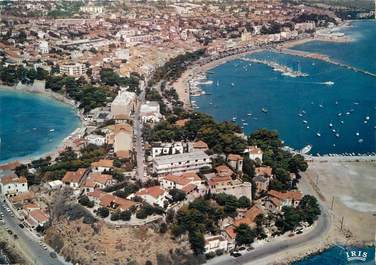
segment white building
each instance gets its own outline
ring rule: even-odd
[[[208,183],[210,192],[213,194],[220,193],[224,193],[226,194],[235,196],[237,198],[244,196],[248,198],[252,201],[252,184],[248,182],[243,182],[238,179],[233,180],[230,176],[225,176],[227,177],[214,177],[210,179],[209,179]]]
[[[262,152],[261,148],[260,148],[256,146],[249,146],[244,152],[244,153],[248,153],[249,159],[256,161],[256,159],[260,160],[260,162],[264,161],[262,160],[263,156],[263,152]]]
[[[113,142],[114,151],[117,155],[120,152],[127,152],[132,151],[133,147],[133,128],[128,124],[117,124],[115,125],[114,134],[114,144]]]
[[[173,143],[155,143],[152,145],[151,152],[152,157],[154,158],[158,156],[169,155],[186,153],[190,151],[189,144],[190,143],[180,142],[175,142]]]
[[[149,122],[154,123],[155,123],[159,122],[162,116],[160,112],[160,107],[158,102],[154,101],[146,101],[146,103],[142,104],[140,109],[140,113],[142,121],[145,123]]]
[[[211,160],[209,156],[205,152],[201,151],[195,151],[193,152],[180,154],[161,156],[153,159],[153,171],[158,174],[177,173],[182,173],[191,171],[198,172],[200,168],[207,167],[211,167]]]
[[[87,68],[85,64],[77,63],[75,64],[69,64],[61,65],[60,68],[60,73],[63,74],[70,76],[79,77],[86,74]]]
[[[128,49],[119,48],[115,50],[115,54],[114,54],[116,58],[116,59],[123,60],[129,60],[130,54]]]
[[[129,118],[131,114],[135,109],[136,105],[136,94],[133,92],[129,92],[125,90],[119,90],[118,94],[114,100],[111,104],[111,113],[115,118],[120,115],[120,116],[124,116],[125,118]]]
[[[47,41],[42,40],[41,42],[40,40],[39,47],[39,52],[43,54],[45,54],[49,53],[49,45]]]
[[[104,10],[103,6],[87,5],[89,6],[84,6],[80,7],[80,11],[85,13],[89,13],[93,15],[97,15],[102,14]]]
[[[6,176],[0,179],[1,194],[5,195],[6,196],[15,196],[21,193],[29,191],[28,190],[28,188],[27,179],[24,177],[10,176]]]
[[[101,146],[105,144],[106,143],[106,139],[105,137],[100,135],[91,134],[85,137],[86,141],[87,139],[88,144],[93,144],[99,146]]]
[[[225,252],[228,248],[228,241],[221,235],[217,235],[215,236],[205,236],[205,254],[212,252],[221,251]]]
[[[166,200],[167,202],[166,197],[168,194],[168,192],[159,186],[151,186],[153,187],[143,188],[141,189],[137,192],[128,196],[128,199],[131,199],[136,196],[140,197],[145,201],[151,205],[157,205],[161,207],[164,207],[164,203]]]

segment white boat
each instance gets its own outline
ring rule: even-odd
[[[333,127],[333,124],[331,123],[330,122],[329,127]]]
[[[336,133],[336,137],[339,138],[340,136],[340,134],[338,133]]]
[[[344,124],[344,121],[340,121],[341,124]]]
[[[332,132],[335,133],[337,131],[334,129],[332,129]]]
[[[243,125],[246,126],[249,124],[245,122],[244,121]]]
[[[262,108],[261,111],[265,113],[269,112],[268,111],[266,108]]]
[[[303,120],[303,123],[307,124],[309,122],[307,120]]]
[[[234,117],[231,119],[235,121],[237,118],[238,117]]]
[[[249,113],[246,115],[251,116],[252,116],[252,113]]]
[[[359,139],[358,142],[361,143],[364,141],[363,139]]]
[[[298,116],[303,117],[303,114],[301,113],[299,113]]]
[[[346,112],[346,115],[350,115],[350,112]]]
[[[364,119],[369,120],[371,118],[368,116]]]
[[[235,86],[235,84],[233,83],[231,83],[231,86]]]
[[[340,116],[338,117],[342,116],[342,113],[338,113],[337,116]]]
[[[311,127],[308,126],[305,128],[309,129]]]
[[[316,133],[317,136],[320,137],[321,137],[321,134],[320,133]]]
[[[312,145],[309,145],[305,146],[305,147],[301,149],[300,153],[302,154],[306,154],[310,152],[312,148]]]
[[[322,84],[324,84],[328,86],[331,86],[335,84],[333,81],[327,81]]]
[[[361,134],[358,132],[357,131],[356,136],[359,136]]]
[[[55,131],[55,129],[51,129],[48,131],[53,132]]]
[[[321,108],[323,108],[323,105],[321,104],[318,106]]]

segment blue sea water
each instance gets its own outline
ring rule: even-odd
[[[39,156],[58,147],[62,140],[78,127],[80,126],[80,121],[72,107],[44,96],[28,93],[15,91],[4,89],[0,89],[0,135],[1,139],[0,152],[0,163],[7,162],[16,159],[21,159],[35,157]]]
[[[318,265],[316,264],[325,265],[375,265],[375,248],[373,247],[359,248],[355,247],[351,247],[333,246],[325,251],[318,255],[307,257],[302,260],[292,263],[292,265]],[[365,260],[348,260],[348,256],[352,257],[351,256],[351,251],[355,251],[356,256],[361,256],[365,252],[367,253]],[[360,252],[361,255],[359,255],[359,250]]]
[[[250,133],[259,128],[265,128],[277,130],[286,144],[294,148],[299,149],[309,144],[313,145],[312,153],[326,154],[331,153],[368,153],[376,151],[376,78],[335,65],[318,60],[286,55],[269,51],[263,51],[246,57],[272,61],[309,74],[309,76],[296,78],[285,76],[266,65],[239,60],[230,61],[211,70],[208,74],[208,79],[213,81],[213,85],[202,85],[203,90],[209,95],[198,97],[192,97],[202,112],[210,114],[220,121],[229,120],[236,116],[236,123],[242,127],[246,133]],[[351,27],[340,30],[353,38],[353,42],[345,43],[339,43],[315,41],[294,47],[296,49],[326,54],[339,61],[376,73],[376,21],[354,21]],[[324,84],[329,81],[334,82],[331,86]],[[262,108],[266,108],[268,113],[261,112]]]

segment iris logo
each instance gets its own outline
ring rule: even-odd
[[[368,253],[364,251],[347,251],[346,253],[347,261],[366,261]]]

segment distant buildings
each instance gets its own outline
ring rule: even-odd
[[[133,92],[129,92],[125,90],[120,90],[111,105],[111,113],[116,120],[117,115],[118,116],[123,116],[126,118],[130,118],[131,114],[132,113],[133,113],[136,107],[136,94]]]
[[[297,191],[291,191],[281,192],[273,190],[272,190],[270,191],[269,191],[266,198],[265,199],[265,208],[272,212],[277,212],[281,211],[283,206],[297,207],[302,199],[303,195],[301,192]]]
[[[47,41],[42,40],[41,42],[40,40],[39,47],[39,52],[43,54],[45,54],[49,53],[49,45]]]
[[[80,11],[85,13],[89,13],[93,15],[98,15],[103,13],[104,12],[104,8],[103,6],[87,5],[88,6],[84,6],[80,7]]]
[[[241,180],[237,179],[233,180],[231,177],[227,176],[222,177],[218,176],[217,176],[210,178],[208,181],[209,189],[212,194],[219,193],[224,193],[226,194],[235,196],[237,198],[244,196],[251,200],[252,202],[252,184],[248,182],[242,182]]]
[[[166,197],[168,193],[166,193],[168,192],[159,186],[152,186],[154,187],[143,188],[134,194],[129,196],[129,199],[134,197],[135,196],[141,197],[142,199],[151,205],[157,205],[161,207],[165,207],[164,206],[165,201],[167,201]]]
[[[205,236],[205,254],[212,252],[220,251],[224,252],[227,251],[228,247],[228,241],[221,235],[217,235],[213,236]]]
[[[115,154],[119,157],[125,158],[129,158],[129,154],[131,150],[132,152],[133,146],[133,128],[128,124],[117,124],[115,125],[114,134],[114,141],[113,145]]]
[[[101,160],[91,163],[91,166],[92,172],[103,173],[105,171],[110,171],[113,167],[113,160],[107,159],[99,159]]]
[[[153,161],[153,172],[159,174],[178,173],[182,173],[190,171],[198,172],[200,168],[207,167],[211,167],[211,160],[209,156],[205,152],[201,151],[195,151],[193,152],[180,154],[170,155],[163,156],[154,158]]]
[[[87,169],[83,168],[81,168],[76,171],[67,171],[64,176],[62,180],[63,183],[68,186],[74,189],[78,189],[84,177],[87,173]]]
[[[15,196],[21,193],[26,192],[28,191],[28,187],[27,180],[25,177],[18,177],[15,175],[13,176],[5,176],[0,179],[0,183],[1,193],[2,194],[8,197]]]
[[[242,172],[243,166],[243,157],[239,155],[235,154],[229,154],[227,158],[227,160],[230,166],[237,172]]]
[[[258,159],[261,163],[263,160],[263,154],[262,149],[256,146],[250,146],[243,152],[248,153],[248,154],[249,159],[256,161]]]
[[[186,153],[190,151],[189,143],[183,142],[174,142],[172,143],[153,143],[151,147],[151,154],[152,158],[154,158],[158,156],[169,155],[179,154]]]

